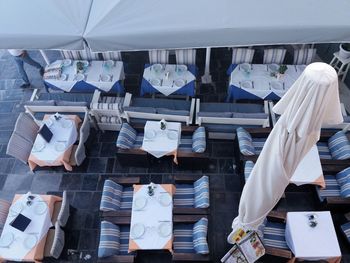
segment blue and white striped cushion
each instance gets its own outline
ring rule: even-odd
[[[209,249],[207,241],[208,221],[209,220],[205,218],[201,218],[199,221],[194,224],[193,229],[193,242],[194,250],[195,250],[197,254],[207,254],[209,253]]]
[[[136,137],[135,141],[132,147],[132,148],[136,149],[141,148],[143,142],[144,136],[144,134],[143,133],[139,133]]]
[[[178,149],[182,150],[180,151],[192,152],[192,136],[181,136],[180,141],[180,143]]]
[[[339,131],[331,137],[329,138],[328,143],[329,149],[333,159],[338,160],[342,160],[349,159],[350,157],[350,143],[346,135],[343,131]]]
[[[192,151],[198,153],[202,153],[205,151],[206,147],[206,139],[205,128],[203,127],[198,127],[193,134],[192,139]]]
[[[253,59],[255,51],[254,49],[244,48],[233,48],[232,51],[232,64],[251,63]]]
[[[118,255],[120,250],[120,229],[118,225],[114,225],[114,224],[107,221],[102,221],[101,224],[100,240],[98,250],[98,257],[101,258],[116,255]]]
[[[343,184],[347,182],[348,180],[349,182],[350,176],[350,167],[347,168],[341,171],[336,174],[336,178],[338,182],[338,184],[342,185]]]
[[[350,197],[350,180],[347,181],[347,182],[340,185],[340,193],[341,197],[348,198],[346,197]]]
[[[251,136],[244,128],[240,127],[236,130],[237,135],[237,139],[239,144],[240,152],[244,155],[249,155],[247,156],[255,155],[255,149],[252,143],[252,141],[253,141]]]
[[[117,139],[116,145],[121,148],[124,149],[128,149],[132,148],[135,142],[137,134],[136,130],[131,127],[128,123],[123,123]]]
[[[265,49],[264,52],[263,64],[272,64],[270,63],[282,64],[284,60],[286,53],[286,49]]]
[[[346,238],[347,238],[348,242],[350,242],[350,222],[346,223],[342,225],[341,224],[341,229]]]
[[[320,159],[332,159],[332,158],[331,154],[329,150],[328,143],[326,142],[317,142],[317,146],[320,157]]]
[[[120,209],[121,205],[121,200],[122,196],[123,188],[122,186],[110,180],[105,180],[104,184],[101,201],[100,206],[100,210],[103,211],[115,211]]]
[[[311,48],[309,49],[296,49],[294,50],[294,54],[293,65],[302,65],[306,64],[306,65],[310,64],[313,60],[316,54],[316,49],[311,49]]]
[[[267,222],[264,229],[264,244],[269,247],[285,249],[289,249],[286,242],[285,237],[285,225],[284,223],[280,223],[267,221]]]
[[[246,183],[254,167],[254,163],[251,161],[246,161],[245,163],[244,170],[244,175],[245,181]]]
[[[316,188],[320,201],[324,201],[325,198],[330,197],[339,197],[340,195],[340,187],[336,179],[333,175],[324,175],[325,183],[325,188],[323,189],[319,187]]]
[[[177,207],[194,207],[194,188],[192,184],[177,184],[176,187],[176,191],[174,197],[174,206]]]
[[[174,227],[174,238],[173,245],[175,254],[176,253],[195,253],[196,251],[194,250],[193,241],[193,224],[175,224]]]
[[[255,150],[255,152],[257,155],[261,153],[262,150],[267,139],[268,138],[253,138],[252,145],[254,146]]]
[[[120,225],[120,249],[119,254],[122,255],[127,255],[131,253],[128,253],[129,243],[130,229],[130,225]]]
[[[202,176],[201,178],[194,182],[194,204],[195,208],[207,208],[210,206],[209,195],[209,177],[207,176]]]
[[[123,210],[130,210],[132,208],[133,194],[133,187],[125,187],[124,186],[121,200],[121,204],[120,209]]]

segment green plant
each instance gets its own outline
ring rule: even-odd
[[[350,52],[350,43],[342,43],[342,48],[347,51]]]
[[[76,64],[78,72],[79,71],[83,71],[84,69],[84,64],[80,61],[79,60]]]
[[[286,65],[280,65],[278,72],[281,74],[284,74],[288,68]]]

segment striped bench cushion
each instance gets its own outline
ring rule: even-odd
[[[346,223],[342,225],[341,226],[341,230],[343,234],[344,234],[350,244],[350,222],[349,222],[347,223]]]
[[[191,152],[192,152],[192,136],[181,136],[180,143],[178,149],[182,151]]]
[[[340,195],[340,188],[335,176],[331,175],[324,175],[325,183],[326,188],[322,189],[320,187],[316,187],[318,196],[320,200],[320,201],[324,201],[326,197],[339,197]]]
[[[326,142],[317,142],[317,146],[320,157],[320,159],[332,159],[332,158],[331,154],[329,150],[328,143]]]
[[[254,148],[255,148],[255,151],[257,155],[260,154],[267,139],[268,138],[253,138],[253,139],[252,143]]]
[[[144,136],[144,134],[143,133],[139,133],[136,137],[135,141],[132,147],[132,148],[136,149],[141,148],[143,142]]]
[[[253,59],[255,51],[254,49],[246,48],[233,48],[232,51],[232,64],[251,63]]]
[[[129,243],[130,229],[130,225],[120,225],[120,247],[119,254],[122,255],[129,255],[134,253],[128,253]]]
[[[210,206],[209,195],[209,177],[207,176],[202,176],[201,178],[194,182],[194,204],[195,208],[207,208]]]
[[[193,247],[197,254],[207,254],[209,253],[209,249],[207,241],[208,221],[209,220],[205,218],[201,218],[199,221],[194,224],[193,229]]]
[[[123,210],[131,210],[132,206],[133,196],[133,187],[124,187],[123,190],[121,200],[121,204],[120,209]]]
[[[251,161],[246,161],[245,163],[244,170],[244,175],[245,181],[246,183],[254,167],[254,163]]]
[[[118,255],[120,251],[120,230],[119,226],[107,221],[102,221],[101,223],[100,240],[98,250],[98,257],[101,258],[116,255]]]
[[[336,179],[338,183],[340,186],[340,195],[345,198],[350,196],[350,167],[349,167],[345,169],[336,174]]]
[[[11,203],[5,200],[1,200],[0,198],[0,229],[3,229],[4,226],[9,212],[9,209],[11,205]]]
[[[282,49],[282,48],[280,49],[265,49],[264,51],[263,64],[272,64],[270,63],[282,64],[284,60],[286,53],[286,49]]]
[[[194,188],[192,184],[177,184],[176,187],[176,191],[174,197],[174,206],[177,207],[194,207]]]
[[[289,249],[286,242],[285,237],[285,225],[284,223],[280,223],[267,221],[264,230],[264,244],[269,247],[276,248],[285,249]]]
[[[240,152],[244,155],[250,156],[256,154],[255,149],[252,142],[253,142],[251,135],[245,129],[241,127],[238,127],[236,131],[237,135],[237,139],[239,144]]]
[[[100,210],[103,211],[115,211],[120,209],[123,190],[122,186],[110,180],[105,180],[104,184],[101,201],[100,206]]]
[[[304,48],[300,49],[295,49],[294,52],[293,65],[306,65],[310,64],[313,60],[316,54],[316,49],[308,48],[310,49]]]
[[[136,130],[133,128],[127,123],[123,123],[116,142],[117,147],[119,147],[123,149],[128,149],[132,148],[135,142],[137,134]]]
[[[177,253],[197,253],[194,249],[193,242],[193,224],[175,224],[174,227],[174,238],[173,242],[174,252]]]
[[[192,151],[198,153],[202,153],[205,151],[206,147],[206,139],[205,128],[203,127],[198,127],[195,131],[192,136]]]
[[[329,138],[328,143],[329,149],[332,156],[332,159],[339,160],[345,160],[350,158],[350,143],[346,135],[343,131],[339,131],[331,137]]]

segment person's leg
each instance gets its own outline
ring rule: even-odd
[[[23,61],[21,57],[13,57],[16,63],[19,73],[21,76],[21,77],[25,83],[25,85],[29,85],[30,84],[29,81],[28,77],[24,69],[23,65]]]
[[[24,62],[37,68],[38,69],[42,69],[42,67],[39,63],[35,61],[29,56],[27,52],[26,52],[22,55],[21,59],[22,57],[23,62]]]

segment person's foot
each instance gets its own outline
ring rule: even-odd
[[[44,74],[44,68],[42,67],[39,72],[40,72],[40,75],[43,76]]]
[[[25,83],[21,85],[20,88],[24,88],[23,89],[31,87],[30,86],[30,84],[29,83]]]

